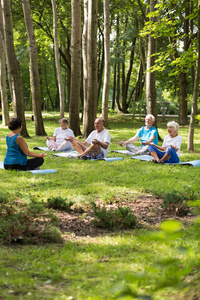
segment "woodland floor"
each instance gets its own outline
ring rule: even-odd
[[[190,209],[186,209],[182,206],[178,208],[173,207],[169,210],[170,209],[164,209],[162,205],[163,204],[163,200],[157,197],[150,195],[141,195],[133,202],[120,202],[120,206],[129,206],[133,212],[137,219],[136,228],[144,228],[152,230],[159,227],[160,223],[165,220],[170,219],[175,219],[180,221],[186,225],[192,224],[196,216],[193,215]],[[63,236],[64,240],[76,240],[80,239],[84,237],[94,237],[103,235],[113,233],[113,230],[108,230],[96,228],[91,222],[94,217],[94,212],[84,207],[84,213],[80,213],[75,210],[70,213],[62,212],[56,213],[60,220],[58,226]],[[114,204],[105,205],[107,209],[113,209],[117,208],[118,204],[114,202]],[[96,202],[97,206],[101,206],[103,204]],[[123,230],[118,229],[114,232]]]

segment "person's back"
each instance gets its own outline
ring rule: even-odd
[[[9,165],[16,164],[25,165],[27,162],[27,157],[22,151],[16,141],[18,136],[20,136],[17,134],[10,137],[8,134],[6,138],[7,150],[6,155],[4,160],[4,164]]]

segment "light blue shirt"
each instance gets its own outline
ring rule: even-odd
[[[141,127],[138,131],[137,134],[139,136],[141,140],[141,145],[143,142],[147,142],[153,134],[155,136],[154,140],[152,142],[157,145],[158,145],[158,134],[157,130],[153,125],[150,129],[146,129],[146,126]],[[143,146],[142,144],[141,146]]]

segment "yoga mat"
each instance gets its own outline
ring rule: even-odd
[[[25,172],[30,172],[35,175],[40,174],[54,173],[57,172],[55,169],[43,169],[39,170],[34,170],[22,171]],[[0,161],[0,169],[4,169],[4,163]]]
[[[107,158],[93,159],[91,159],[91,161],[95,161],[102,160],[107,161],[105,162],[116,161],[123,160],[123,157],[107,157]]]
[[[113,150],[109,152],[114,152],[128,155],[133,155],[133,152],[131,152],[127,150]]]
[[[60,157],[73,158],[78,158],[76,157],[80,154],[79,153],[74,151],[75,152],[68,152],[56,153],[52,153],[52,155]]]
[[[183,162],[175,163],[166,163],[166,165],[187,165],[191,166],[196,167],[200,166],[200,160],[196,160],[192,161]],[[149,161],[153,159],[153,157],[149,155],[143,155],[139,156],[134,156],[130,158],[133,159],[138,159],[144,161]]]
[[[48,147],[35,147],[32,149],[36,150],[49,151]]]

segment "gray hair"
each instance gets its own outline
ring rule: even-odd
[[[59,123],[63,122],[67,124],[68,124],[68,119],[64,118],[63,118],[59,120]]]
[[[151,114],[147,114],[145,118],[146,119],[148,117],[152,119],[152,122],[155,122],[155,117]]]
[[[173,127],[175,132],[178,133],[179,128],[179,124],[178,123],[174,121],[171,121],[167,123],[167,127]]]

